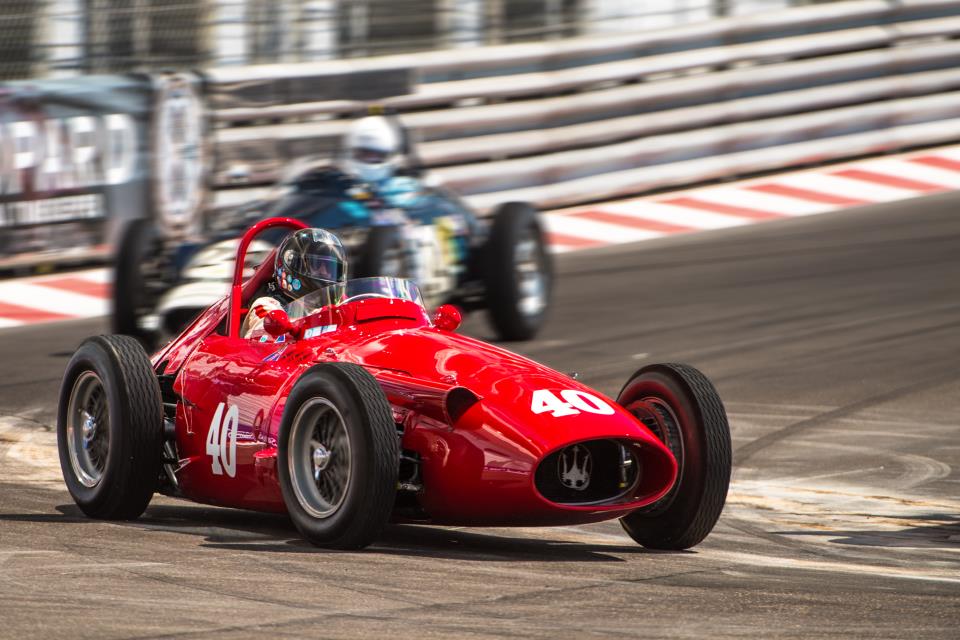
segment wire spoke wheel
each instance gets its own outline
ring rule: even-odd
[[[679,419],[669,404],[659,397],[653,396],[647,396],[630,403],[625,408],[640,421],[662,442],[667,446],[676,461],[678,469],[678,478],[683,477],[684,463],[685,458],[683,439],[680,432],[680,423]],[[680,483],[676,482],[669,492],[653,504],[637,510],[638,512],[653,515],[663,512],[669,507],[677,493]]]
[[[390,405],[377,380],[361,366],[350,363],[324,363],[310,368],[301,376],[289,394],[277,438],[278,479],[287,511],[298,530],[312,543],[329,548],[360,549],[372,543],[386,526],[394,505],[399,468],[399,443]]]
[[[159,384],[149,359],[141,344],[133,337],[112,335],[89,338],[82,343],[67,365],[60,391],[57,419],[58,453],[66,487],[77,504],[88,516],[107,519],[136,519],[145,510],[156,488],[160,472],[163,443],[163,406]]]
[[[536,316],[542,312],[546,306],[546,286],[541,268],[538,244],[534,238],[529,236],[517,244],[514,255],[514,268],[519,294],[519,310],[526,316]]]
[[[72,388],[68,407],[67,440],[70,462],[78,480],[86,487],[92,488],[98,485],[103,476],[109,450],[109,410],[103,384],[99,376],[93,371],[86,371],[78,377]]]
[[[325,518],[336,512],[343,502],[349,488],[352,474],[351,443],[349,433],[341,413],[332,403],[324,398],[312,398],[300,408],[293,422],[290,435],[290,444],[287,454],[293,489],[299,503],[307,513],[316,518]]]
[[[666,363],[646,366],[634,374],[620,392],[618,402],[639,420],[667,446],[677,463],[677,478],[670,490],[653,504],[636,510],[620,519],[623,527],[634,540],[648,548],[665,549],[686,549],[700,543],[712,530],[724,506],[731,472],[731,447],[728,421],[722,402],[712,384],[702,373],[687,365]]]

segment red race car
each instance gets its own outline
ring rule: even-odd
[[[208,309],[179,336],[150,359],[138,342],[126,336],[96,336],[85,341],[69,362],[61,388],[58,419],[58,446],[65,483],[78,506],[92,518],[137,519],[156,491],[206,504],[288,514],[303,536],[319,546],[359,549],[378,539],[388,521],[477,526],[571,525],[619,518],[628,534],[643,546],[681,550],[697,544],[713,529],[725,502],[731,468],[729,428],[722,403],[708,379],[689,366],[666,364],[646,366],[629,379],[615,401],[556,371],[505,350],[455,333],[460,321],[457,309],[445,305],[429,316],[413,283],[393,278],[365,278],[323,288],[264,318],[265,334],[257,339],[242,338],[239,329],[253,294],[273,276],[273,260],[268,258],[245,284],[238,269],[230,295]],[[302,222],[275,218],[255,224],[241,240],[235,265],[244,265],[247,246],[260,231],[273,227],[303,228]]]

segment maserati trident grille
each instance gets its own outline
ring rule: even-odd
[[[581,505],[611,503],[623,498],[629,498],[638,483],[641,471],[638,458],[632,445],[609,439],[602,439],[573,444],[546,456],[541,462],[535,474],[536,489],[547,499],[558,504]]]

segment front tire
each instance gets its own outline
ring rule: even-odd
[[[494,214],[490,235],[484,250],[483,274],[486,293],[486,303],[491,323],[501,340],[512,341],[528,340],[534,337],[543,324],[551,302],[553,273],[551,260],[536,210],[527,203],[514,202],[501,205]]]
[[[328,363],[313,367],[300,378],[288,397],[278,437],[278,471],[283,498],[295,526],[307,540],[319,546],[341,549],[358,549],[367,546],[378,537],[389,520],[395,499],[399,459],[399,445],[391,409],[381,388],[372,375],[360,366],[346,363]]]
[[[156,488],[160,471],[163,427],[163,409],[159,385],[143,347],[133,338],[126,336],[97,336],[84,341],[68,364],[61,388],[57,424],[58,448],[62,472],[69,492],[80,509],[90,517],[106,519],[136,519],[145,510]]]
[[[656,549],[683,550],[699,544],[712,530],[723,508],[728,490],[732,463],[730,432],[724,407],[714,387],[702,373],[692,367],[676,364],[662,364],[645,367],[635,373],[620,392],[618,402],[646,425],[668,446],[678,463],[678,478],[669,492],[653,504],[635,511],[621,519],[622,526],[635,541],[646,547]]]

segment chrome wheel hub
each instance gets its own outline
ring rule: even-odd
[[[313,518],[327,518],[340,508],[347,494],[352,476],[351,440],[344,419],[335,406],[326,398],[312,398],[302,405],[294,418],[288,438],[287,461],[293,491],[300,506]]]
[[[69,457],[74,476],[85,487],[92,488],[98,485],[104,473],[109,450],[109,409],[102,381],[94,371],[84,371],[77,378],[71,391],[68,407],[66,430],[66,438]]]
[[[524,315],[531,316],[539,314],[545,306],[545,292],[544,279],[540,271],[538,257],[538,247],[535,239],[529,238],[520,242],[515,248],[514,270],[516,275],[520,297],[520,310]]]
[[[81,411],[82,425],[82,435],[83,449],[89,449],[96,435],[97,425],[94,416],[84,410]]]
[[[321,443],[316,443],[312,456],[313,460],[314,474],[315,479],[319,480],[319,476],[327,467],[330,461],[331,454]]]

